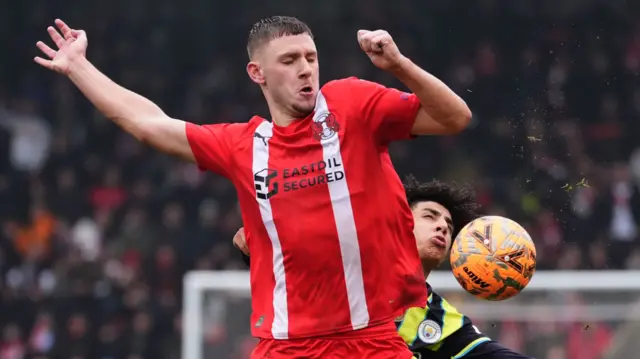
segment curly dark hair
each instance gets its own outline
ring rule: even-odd
[[[247,51],[250,58],[258,47],[265,43],[277,38],[285,36],[292,36],[296,35],[307,34],[313,38],[313,35],[308,25],[294,17],[282,16],[273,16],[259,20],[253,25],[249,33],[247,44]]]
[[[438,203],[447,209],[451,215],[454,229],[452,235],[454,239],[464,226],[480,216],[479,211],[480,207],[476,201],[475,193],[472,187],[466,184],[444,183],[436,180],[423,183],[419,182],[413,175],[407,175],[405,183],[405,189],[407,201],[412,208],[418,203],[429,201]]]

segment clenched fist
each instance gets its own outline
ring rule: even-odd
[[[399,66],[404,59],[393,39],[387,31],[381,30],[370,31],[368,30],[359,30],[357,34],[358,41],[361,48],[369,57],[374,65],[383,70],[391,70]]]
[[[88,44],[87,36],[83,30],[73,30],[61,20],[56,19],[55,24],[58,29],[51,26],[47,28],[48,32],[58,51],[53,49],[40,40],[36,45],[50,60],[40,57],[35,57],[33,61],[46,68],[65,75],[69,75],[71,65],[78,59],[85,57]]]

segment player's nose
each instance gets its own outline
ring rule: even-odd
[[[311,76],[313,69],[311,65],[308,61],[304,60],[306,61],[302,61],[299,72],[299,78],[304,79],[302,78],[307,78]]]

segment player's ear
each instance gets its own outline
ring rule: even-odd
[[[247,65],[246,69],[249,76],[254,83],[259,84],[261,85],[265,83],[263,72],[261,67],[258,63],[254,61],[250,61]]]

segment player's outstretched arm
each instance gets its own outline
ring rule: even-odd
[[[466,128],[471,119],[471,112],[466,103],[445,84],[434,76],[428,73],[402,55],[389,33],[383,30],[370,31],[361,29],[358,33],[358,41],[362,49],[376,66],[391,73],[408,87],[419,99],[421,107],[417,115],[411,132],[415,135],[440,134],[455,134]]]
[[[54,50],[40,40],[36,45],[48,59],[37,57],[33,60],[43,67],[67,76],[96,107],[101,112],[120,127],[141,141],[163,152],[194,162],[194,156],[187,139],[185,122],[170,118],[154,103],[143,97],[118,85],[97,69],[87,60],[85,55],[88,42],[85,32],[81,30],[73,30],[61,20],[54,20],[58,30],[53,27],[47,29],[50,36],[58,50]]]

